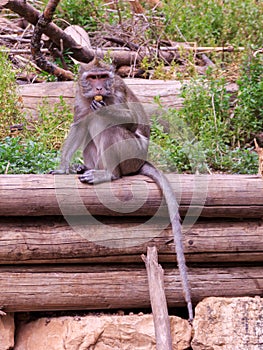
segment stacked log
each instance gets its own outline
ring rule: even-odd
[[[74,175],[63,176],[41,175],[1,175],[0,183],[0,305],[7,311],[61,310],[139,308],[150,307],[147,276],[141,254],[145,254],[148,246],[157,246],[159,259],[164,271],[164,281],[168,307],[185,306],[177,268],[175,251],[165,203],[162,199],[162,195],[155,183],[147,177],[139,176],[126,177],[110,183],[93,186],[81,184]],[[261,177],[244,175],[183,175],[169,174],[168,177],[178,198],[182,218],[185,250],[194,305],[207,296],[229,297],[262,295],[263,285],[262,267],[263,257],[263,229],[262,225],[263,207],[263,183]]]

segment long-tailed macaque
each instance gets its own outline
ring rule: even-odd
[[[52,172],[54,174],[60,174],[69,173],[70,160],[77,149],[82,145],[83,149],[84,166],[79,171],[79,180],[84,183],[93,184],[114,180],[126,175],[140,174],[145,175],[153,179],[161,189],[166,200],[172,228],[176,250],[177,258],[184,294],[188,309],[189,320],[193,320],[193,313],[187,272],[182,242],[181,227],[177,201],[173,189],[164,175],[146,160],[147,156],[150,133],[148,118],[138,99],[119,76],[115,75],[114,68],[96,59],[88,64],[81,64],[76,95],[74,122],[71,127],[63,148],[60,169]]]

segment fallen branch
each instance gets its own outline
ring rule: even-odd
[[[47,72],[56,76],[61,80],[74,80],[74,74],[67,70],[61,68],[52,63],[46,59],[41,50],[41,37],[44,30],[52,20],[53,15],[58,4],[60,0],[49,0],[49,1],[43,13],[39,18],[34,30],[31,41],[31,52],[34,59],[38,67]]]
[[[71,36],[67,34],[52,22],[42,28],[44,34],[48,36],[57,47],[61,47],[61,39],[63,42],[63,47],[66,49],[70,49],[72,53],[71,56],[78,61],[83,62],[90,62],[95,56],[104,57],[105,54],[109,55],[108,49],[106,50],[98,49],[94,50],[77,44],[75,40]],[[0,7],[7,8],[25,18],[30,24],[36,25],[41,14],[32,6],[21,0],[0,0]],[[145,46],[137,52],[124,50],[116,52],[110,52],[110,56],[113,62],[117,67],[139,63],[145,56],[149,55],[152,50],[148,50]],[[179,57],[177,52],[168,52],[159,50],[157,54],[167,62],[171,62]]]
[[[142,255],[142,259],[144,262],[146,267],[149,287],[150,299],[153,316],[157,350],[172,350],[172,340],[170,327],[170,323],[167,306],[166,298],[164,288],[164,272],[162,268],[158,263],[158,256],[156,247],[147,247],[147,257],[144,255]]]
[[[65,32],[53,23],[49,23],[43,30],[43,33],[49,37],[56,46],[60,47],[60,41],[62,38],[65,49],[71,49],[72,55],[75,59],[79,61],[88,62],[92,60],[94,56],[94,51],[84,48],[79,45],[68,35],[64,33]],[[30,24],[36,25],[38,21],[40,14],[34,7],[22,0],[0,0],[0,7],[6,8],[16,13],[27,20]]]
[[[233,46],[221,47],[202,47],[192,46],[187,43],[179,43],[174,46],[166,47],[161,47],[160,49],[163,51],[177,51],[180,49],[182,49],[188,51],[194,51],[199,53],[212,52],[231,52],[244,51],[245,49],[244,47],[240,47],[234,48]]]
[[[0,52],[5,53],[16,55],[26,54],[30,55],[31,53],[32,52],[28,49],[0,49]],[[50,51],[47,49],[41,49],[41,53],[46,53]]]
[[[10,35],[0,35],[0,39],[8,40],[11,41],[15,41],[27,43],[30,43],[30,39],[26,39],[18,36]]]

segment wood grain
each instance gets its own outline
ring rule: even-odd
[[[45,98],[51,106],[59,102],[62,96],[64,100],[73,109],[75,98],[75,93],[76,89],[75,82],[52,82],[50,83],[28,84],[19,87],[19,92],[22,98],[24,107],[27,110],[28,114],[37,115],[38,106],[42,104]],[[183,84],[187,84],[187,81],[183,82],[172,80],[162,81],[164,80],[156,80],[136,79],[124,79],[125,82],[136,95],[142,103],[155,105],[154,100],[155,96],[159,98],[162,106],[167,107],[181,108],[183,103],[183,98],[179,96]],[[233,93],[237,91],[237,84],[229,84],[225,87],[229,93]]]
[[[155,183],[149,178],[142,176],[135,176],[125,177],[111,183],[104,183],[96,186],[92,186],[81,183],[75,175],[0,175],[0,216],[21,216],[64,215],[88,215],[86,214],[109,216],[163,216],[167,215],[165,202],[162,198],[161,192]],[[259,218],[263,218],[263,182],[261,177],[250,175],[188,175],[168,174],[167,176],[177,196],[181,215],[189,217]]]
[[[57,266],[27,267],[0,267],[0,303],[4,311],[68,310],[77,310],[145,308],[150,307],[150,302],[148,290],[147,275],[145,268],[138,266],[112,266],[68,265],[64,266],[56,265]],[[262,266],[245,267],[201,268],[189,269],[189,278],[193,293],[193,300],[194,304],[209,296],[229,297],[262,295],[263,283]],[[164,265],[164,282],[168,306],[170,307],[185,306],[183,294],[177,269]]]
[[[150,225],[143,225],[144,221],[140,217],[132,218],[124,217],[108,219],[100,218],[101,223],[97,229],[98,235],[103,238],[94,242],[90,241],[88,235],[82,235],[72,227],[61,217],[53,217],[18,217],[0,218],[0,264],[19,264],[82,263],[136,263],[141,262],[140,254],[145,254],[148,246],[156,246],[158,250],[159,262],[165,262],[176,263],[175,249],[172,238],[173,238],[170,226],[162,225],[165,229],[158,230],[158,226]],[[263,220],[210,220],[197,222],[191,227],[183,226],[185,255],[188,264],[196,263],[253,262],[263,262]],[[126,240],[120,241],[121,232],[126,232],[131,229],[131,234]],[[146,242],[141,242],[142,231]],[[117,234],[112,231],[112,227],[117,228]],[[127,241],[128,239],[133,245],[127,246]],[[109,241],[111,231],[113,236]]]

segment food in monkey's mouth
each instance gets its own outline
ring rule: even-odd
[[[100,95],[96,95],[95,97],[94,95],[94,100],[98,102],[102,101],[103,99],[104,98]]]

